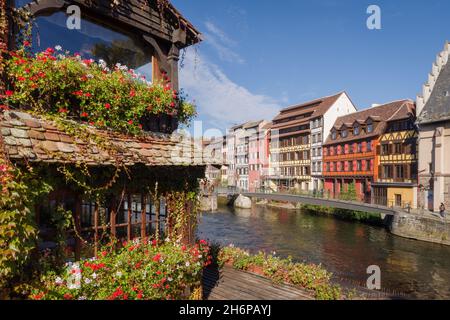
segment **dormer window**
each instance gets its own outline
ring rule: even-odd
[[[357,125],[354,125],[354,127],[353,134],[355,135],[359,135],[360,131],[360,129],[359,125],[355,124]]]
[[[373,122],[370,118],[367,122],[367,133],[372,133],[373,131]]]
[[[337,136],[336,130],[333,130],[331,134],[332,140],[334,140],[338,137]]]
[[[341,132],[341,136],[344,138],[346,138],[348,135],[348,130],[347,129],[343,129]]]

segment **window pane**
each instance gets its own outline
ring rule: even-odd
[[[80,30],[71,30],[66,27],[67,15],[63,12],[58,12],[47,17],[41,16],[36,19],[36,24],[33,28],[33,50],[36,52],[42,51],[49,47],[61,46],[65,52],[66,49],[72,53],[79,52],[83,58],[90,58],[97,60],[102,59],[111,67],[118,63],[125,65],[143,75],[149,80],[151,80],[151,49],[145,49],[143,44],[137,42],[130,37],[126,35],[82,18]]]

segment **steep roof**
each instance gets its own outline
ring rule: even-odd
[[[0,115],[0,144],[2,144],[7,156],[14,161],[24,161],[54,163],[71,163],[82,162],[95,166],[114,165],[116,156],[125,164],[130,166],[141,164],[148,166],[203,166],[209,164],[220,164],[206,154],[203,154],[201,146],[195,144],[193,139],[176,134],[171,135],[147,132],[142,136],[129,136],[110,131],[99,130],[92,127],[87,127],[89,131],[97,136],[107,139],[116,152],[112,154],[91,140],[87,141],[69,136],[57,127],[57,123],[47,120],[41,119],[26,113],[14,111],[8,111]]]
[[[345,92],[341,92],[331,96],[324,97],[282,109],[278,115],[273,119],[272,129],[277,129],[288,128],[299,124],[306,123],[315,118],[321,116],[326,113],[331,106],[338,100],[341,95],[345,94]],[[287,120],[291,118],[293,120]]]
[[[437,61],[433,66],[432,74],[430,74],[428,82],[424,87],[424,91],[428,90],[423,97],[418,97],[425,104],[418,117],[417,122],[420,124],[437,122],[450,120],[450,62],[449,64],[450,56],[450,44],[448,41],[444,50],[438,57]]]
[[[383,105],[369,108],[337,118],[333,127],[338,131],[344,124],[350,127],[356,122],[363,123],[370,118],[375,122],[379,122],[371,133],[362,132],[356,136],[349,134],[344,138],[338,135],[336,139],[331,139],[331,132],[324,144],[333,144],[362,139],[377,136],[383,133],[388,122],[402,119],[406,119],[414,115],[415,109],[413,101],[405,99],[391,102]]]

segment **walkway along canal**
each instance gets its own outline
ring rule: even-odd
[[[386,229],[353,222],[343,221],[335,218],[303,213],[301,210],[293,210],[260,206],[254,206],[250,209],[232,209],[221,205],[217,213],[206,213],[202,215],[198,231],[198,236],[227,245],[232,244],[255,252],[262,250],[269,252],[274,251],[281,256],[291,255],[295,260],[321,264],[335,275],[336,279],[342,279],[362,285],[366,283],[368,266],[377,264],[380,268],[382,289],[399,292],[418,298],[431,299],[450,299],[450,247],[437,244],[406,239],[392,235]]]

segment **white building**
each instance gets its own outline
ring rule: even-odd
[[[311,133],[311,179],[310,190],[314,191],[322,191],[324,186],[324,180],[322,176],[323,164],[322,146],[325,140],[328,136],[333,125],[338,117],[346,115],[357,111],[356,107],[352,102],[346,92],[343,92],[338,95],[336,100],[327,108],[329,109],[324,108],[326,111],[318,117],[311,119],[310,123]]]

